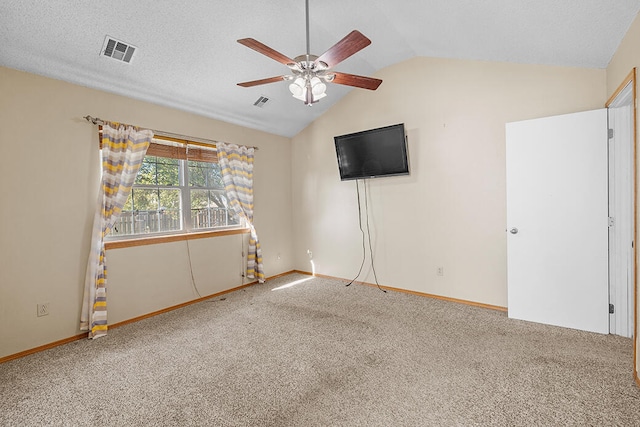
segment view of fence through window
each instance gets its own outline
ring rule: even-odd
[[[236,226],[240,224],[238,217],[229,209],[220,170],[217,163],[194,161],[147,155],[144,160],[136,178],[132,191],[110,235],[119,236],[153,233],[166,233],[184,230],[194,230]],[[189,206],[185,213],[184,206]]]

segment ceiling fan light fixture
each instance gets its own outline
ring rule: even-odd
[[[326,84],[324,84],[317,76],[312,78],[311,78],[310,82],[312,93],[313,94],[315,99],[319,99],[325,96],[326,96]]]
[[[305,92],[306,87],[305,82],[303,78],[298,77],[289,85],[289,89],[293,96],[297,98],[302,97],[303,97]]]

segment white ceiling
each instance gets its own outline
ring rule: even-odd
[[[186,1],[114,0],[0,0],[0,65],[9,67],[176,108],[284,136],[294,136],[352,89],[335,84],[328,85],[327,97],[310,108],[291,97],[285,82],[243,89],[235,83],[286,74],[286,66],[235,42],[241,38],[251,37],[292,58],[306,52],[304,0],[190,0]],[[639,0],[310,0],[310,41],[312,54],[319,55],[355,28],[373,40],[371,45],[335,67],[337,71],[370,76],[383,68],[416,56],[426,56],[598,68],[605,68],[640,8]],[[134,45],[138,49],[131,64],[124,64],[99,55],[106,35]],[[262,94],[271,99],[263,109],[252,105]]]

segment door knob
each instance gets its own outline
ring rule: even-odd
[[[514,227],[509,230],[511,234],[516,234],[518,233],[518,229],[515,227]]]

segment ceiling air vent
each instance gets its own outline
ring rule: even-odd
[[[130,63],[134,54],[137,49],[136,47],[124,42],[115,39],[107,35],[102,48],[101,55],[126,63]]]
[[[263,108],[265,105],[269,100],[270,99],[264,96],[260,96],[254,103],[253,105],[260,108]]]

